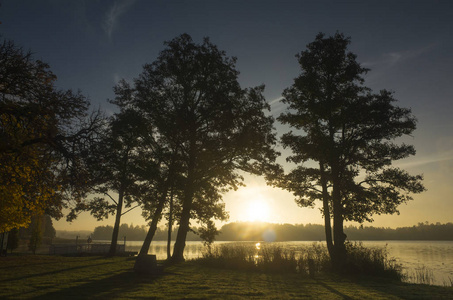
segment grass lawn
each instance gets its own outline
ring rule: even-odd
[[[298,274],[269,274],[220,269],[202,266],[192,261],[166,268],[162,276],[144,276],[136,274],[132,271],[135,258],[117,257],[113,258],[95,257],[65,257],[41,255],[19,255],[0,258],[0,299],[30,298],[39,299],[147,299],[151,298],[190,299],[292,299],[304,298],[311,299],[453,299],[453,288],[396,283],[373,279],[348,279],[330,275],[320,276],[314,279]]]

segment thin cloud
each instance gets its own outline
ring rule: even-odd
[[[121,77],[118,73],[114,73],[113,76],[113,81],[116,86],[122,78]]]
[[[430,51],[437,47],[437,44],[431,44],[424,47],[402,51],[391,52],[385,53],[375,60],[369,61],[362,63],[363,67],[369,68],[373,71],[365,76],[368,84],[372,84],[373,82],[378,81],[382,78],[387,76],[391,72],[392,72],[397,68],[402,65],[412,61],[426,54]]]
[[[272,105],[279,102],[283,99],[285,98],[283,97],[279,97],[275,99],[270,101],[270,102],[267,104]]]
[[[453,160],[453,151],[448,151],[450,152],[446,152],[430,156],[424,157],[417,159],[413,159],[412,161],[397,163],[395,163],[395,166],[403,168],[410,168],[435,163],[442,163]]]
[[[380,67],[389,68],[408,60],[414,59],[418,57],[423,55],[431,50],[436,47],[436,44],[432,44],[427,46],[420,48],[403,51],[395,52],[384,53],[380,58],[374,61],[368,61],[361,64],[365,67],[375,67],[373,66]]]
[[[283,97],[279,97],[277,98],[272,100],[267,103],[271,106],[271,111],[272,115],[276,115],[282,112],[288,106],[282,102],[280,101],[285,98]]]
[[[119,17],[125,13],[134,3],[137,0],[116,0],[106,13],[105,16],[103,23],[103,28],[109,39],[112,37],[113,32],[117,26]]]

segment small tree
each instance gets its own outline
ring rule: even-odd
[[[56,237],[56,231],[54,227],[53,228],[53,223],[51,217],[48,215],[44,215],[43,218],[43,224],[44,222],[43,228],[44,228],[43,232],[43,236],[47,238],[51,241],[52,239]]]
[[[282,140],[283,145],[290,148],[294,154],[287,159],[299,165],[288,174],[280,178],[278,185],[294,193],[297,203],[302,206],[312,206],[316,200],[322,200],[327,246],[334,265],[340,269],[346,258],[345,235],[343,229],[344,221],[372,221],[372,214],[389,214],[398,213],[398,205],[412,199],[409,193],[419,193],[424,191],[420,175],[413,176],[398,168],[392,167],[392,162],[416,154],[413,146],[395,143],[396,138],[410,134],[416,129],[416,120],[409,109],[397,107],[392,93],[384,90],[376,94],[363,85],[363,76],[368,70],[360,66],[355,55],[347,50],[350,40],[337,32],[334,36],[326,38],[323,33],[316,36],[315,41],[307,45],[307,50],[302,52],[297,56],[302,72],[294,81],[293,85],[285,90],[283,102],[288,104],[288,112],[282,114],[278,119],[298,131],[283,135]],[[333,234],[332,236],[331,218],[333,218]]]
[[[41,244],[42,240],[42,218],[38,216],[33,218],[34,220],[31,225],[31,235],[29,240],[28,249],[34,253],[32,254],[36,254],[36,251]]]
[[[122,110],[109,119],[104,129],[99,135],[97,141],[91,145],[90,151],[85,158],[87,167],[89,165],[90,176],[91,192],[100,195],[90,199],[85,199],[77,203],[72,209],[68,217],[69,221],[74,220],[81,211],[89,211],[98,220],[102,220],[113,214],[115,218],[109,255],[115,255],[116,251],[121,218],[122,215],[139,206],[140,194],[144,191],[138,189],[137,184],[141,180],[138,170],[143,162],[141,161],[140,148],[143,142],[140,138],[143,134],[144,127],[140,115],[131,110]],[[118,197],[114,198],[112,192],[117,193]],[[123,212],[126,207],[127,211]]]
[[[205,247],[207,247],[208,254],[211,254],[212,249],[212,245],[215,241],[216,237],[220,232],[219,231],[212,220],[207,220],[205,225],[199,228],[198,232],[200,237],[204,242],[203,242]]]
[[[16,227],[9,232],[8,237],[7,248],[12,254],[13,250],[17,249],[19,245],[19,231]]]

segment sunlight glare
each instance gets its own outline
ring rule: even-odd
[[[260,198],[251,201],[248,205],[247,213],[247,217],[248,221],[260,221],[265,222],[269,221],[270,215],[270,209],[268,204],[264,199]]]
[[[259,242],[255,244],[255,246],[257,250],[260,250],[261,244],[260,242]]]

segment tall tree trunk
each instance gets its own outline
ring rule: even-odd
[[[321,162],[320,165],[321,177],[322,193],[323,201],[322,199],[323,205],[323,211],[325,228],[326,242],[328,251],[331,258],[332,258],[333,254],[334,248],[332,237],[331,219],[329,201],[329,196],[327,184],[327,179],[325,171],[325,166],[323,162]]]
[[[119,192],[116,215],[114,228],[113,229],[111,244],[110,246],[109,253],[110,256],[114,256],[116,253],[118,236],[119,232],[120,223],[122,211],[124,194],[124,190],[121,186]]]
[[[157,229],[157,226],[160,219],[165,202],[166,196],[166,190],[165,192],[160,198],[152,219],[148,232],[146,236],[143,244],[139,253],[139,256],[145,256],[147,255],[149,251],[150,245]]]
[[[332,193],[333,203],[333,220],[334,226],[333,230],[334,236],[334,256],[332,257],[332,261],[335,269],[339,271],[343,268],[344,264],[346,261],[346,251],[345,244],[346,236],[343,230],[344,217],[343,214],[343,209],[341,201],[341,195],[339,187],[339,180],[334,178],[333,183],[333,189]]]
[[[170,260],[174,263],[176,263],[184,261],[184,257],[183,252],[184,254],[185,243],[188,231],[189,231],[190,217],[193,198],[193,192],[189,192],[185,197],[183,204],[183,208],[180,220],[179,227],[176,239],[174,246],[173,254]]]
[[[168,227],[167,246],[167,260],[170,260],[171,256],[171,239],[172,233],[173,215],[173,188],[171,191],[169,207],[169,216]]]
[[[171,263],[176,263],[184,261],[184,251],[187,234],[189,230],[193,198],[194,194],[195,179],[196,151],[196,144],[194,139],[195,133],[191,136],[189,159],[187,173],[187,179],[184,190],[184,194],[183,207],[180,219],[179,226],[173,252],[171,259]]]
[[[158,223],[161,217],[162,211],[165,204],[166,197],[167,191],[165,191],[160,198],[152,219],[148,232],[146,236],[143,244],[135,262],[134,267],[134,271],[140,273],[144,273],[155,272],[157,267],[156,261],[155,257],[150,261],[151,256],[148,256],[149,248],[156,231]]]

